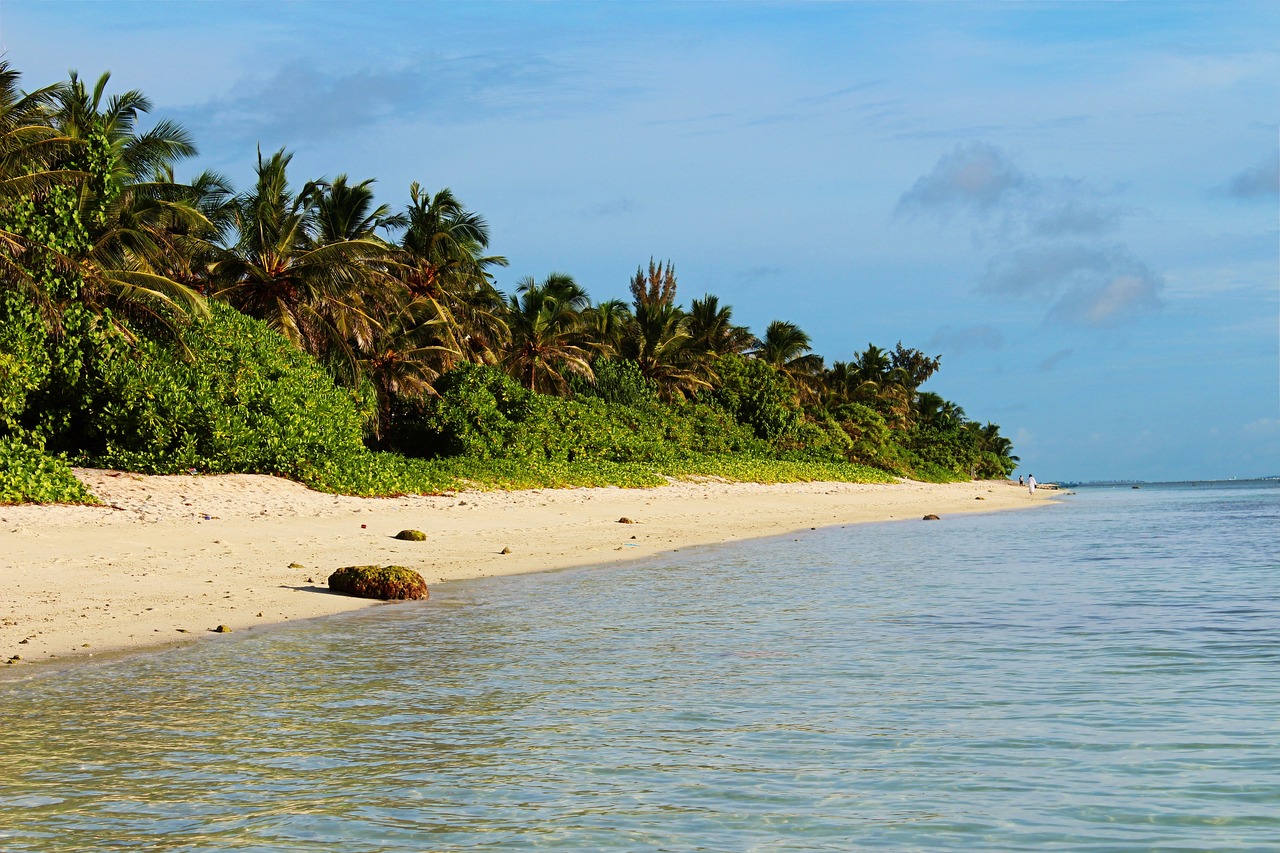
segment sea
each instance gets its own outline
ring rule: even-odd
[[[364,853],[481,850],[632,851],[1279,850],[1280,821],[1280,480],[1080,487],[1037,509],[818,529],[609,567],[438,585],[429,602],[395,605],[0,683],[0,851],[298,851]]]

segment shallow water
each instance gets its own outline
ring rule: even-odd
[[[1082,490],[1059,506],[1034,511],[829,529],[722,548],[685,551],[642,565],[440,585],[428,603],[385,608],[0,686],[0,848],[7,851],[838,850],[998,850],[1278,849],[1280,840],[1280,482]]]

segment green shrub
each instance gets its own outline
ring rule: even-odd
[[[180,332],[189,355],[182,354],[176,344],[148,338],[132,340],[106,316],[100,322],[68,311],[71,328],[54,353],[53,379],[43,394],[32,398],[31,426],[48,437],[50,446],[92,465],[153,473],[171,473],[190,468],[213,473],[235,472],[281,474],[304,480],[314,471],[339,464],[342,458],[366,454],[362,440],[364,419],[351,392],[336,387],[320,364],[264,325],[224,305],[213,304],[210,318],[192,321]]]
[[[979,462],[979,453],[972,436],[958,424],[939,426],[921,424],[910,430],[904,443],[911,454],[918,479],[943,482],[950,480],[970,480]]]
[[[0,292],[0,435],[21,432],[20,420],[27,408],[28,396],[47,381],[51,367],[45,328],[30,300],[23,300],[16,291]]]
[[[570,386],[575,396],[597,398],[607,403],[634,407],[652,405],[658,401],[658,395],[653,382],[645,377],[637,363],[629,359],[599,359],[593,363],[594,381],[588,380],[575,374],[570,378]]]
[[[802,419],[795,389],[787,378],[764,361],[735,355],[728,355],[719,359],[716,364],[719,382],[715,390],[704,396],[727,411],[740,423],[750,427],[758,438],[771,442],[776,441],[796,429]]]
[[[613,403],[594,397],[566,399],[530,392],[493,368],[466,363],[441,377],[435,386],[438,396],[419,402],[416,416],[402,411],[394,446],[403,453],[429,458],[512,459],[571,462],[597,460],[620,463],[661,461],[708,453],[767,452],[767,446],[723,410],[712,406],[687,403],[664,405],[652,400],[635,405]]]
[[[64,460],[46,453],[38,447],[25,444],[14,437],[0,437],[0,504],[39,503],[60,503],[93,504],[99,503],[75,476]]]
[[[853,442],[829,413],[819,410],[815,410],[807,414],[790,434],[783,437],[778,446],[780,457],[788,460],[823,462],[845,462],[850,460]]]

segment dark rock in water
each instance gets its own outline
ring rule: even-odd
[[[922,520],[929,521],[940,520],[939,516],[935,514],[928,514],[924,516]]]
[[[428,588],[422,576],[413,570],[400,566],[385,566],[367,565],[342,567],[328,577],[328,585],[333,591],[360,597],[384,600],[413,600],[429,598]]]
[[[421,531],[409,529],[405,529],[396,534],[394,538],[399,540],[414,541],[426,541],[426,534]]]
[[[1141,486],[1137,485],[1133,485],[1131,488],[1136,490],[1141,488]]]
[[[624,516],[618,519],[618,523],[625,524],[635,524],[634,520]]]

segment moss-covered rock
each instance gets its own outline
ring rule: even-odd
[[[426,534],[421,531],[410,529],[405,529],[396,534],[395,538],[400,540],[413,541],[426,541]]]
[[[383,566],[367,565],[343,567],[331,574],[327,582],[332,591],[360,597],[384,600],[410,600],[425,599],[430,596],[423,576],[412,570],[401,566]]]

